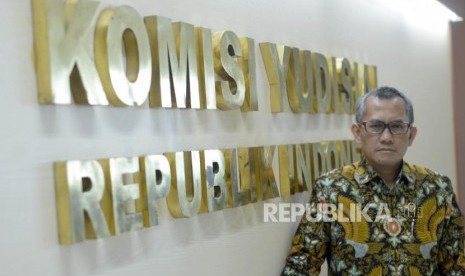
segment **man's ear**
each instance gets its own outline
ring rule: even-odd
[[[359,124],[354,124],[356,123],[352,124],[351,130],[355,140],[359,145],[361,142],[361,128]]]
[[[417,128],[415,126],[411,126],[410,128],[409,141],[409,146],[411,146],[416,136],[417,132]]]

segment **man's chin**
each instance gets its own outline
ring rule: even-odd
[[[393,158],[377,158],[376,161],[376,165],[380,167],[388,167],[399,166],[402,160],[403,159]]]

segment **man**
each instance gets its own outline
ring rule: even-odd
[[[393,88],[381,87],[364,95],[358,102],[356,112],[356,123],[352,125],[352,132],[357,143],[361,144],[363,159],[359,162],[327,173],[317,179],[311,194],[309,207],[296,232],[291,250],[282,275],[318,275],[322,264],[327,258],[330,275],[465,275],[464,240],[463,220],[450,181],[447,177],[422,167],[409,164],[403,160],[405,153],[414,140],[417,132],[414,122],[413,108],[411,102],[404,94]]]

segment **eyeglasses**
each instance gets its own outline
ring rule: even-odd
[[[411,124],[406,122],[399,121],[387,123],[380,121],[375,121],[377,120],[373,121],[368,121],[359,123],[360,125],[364,125],[365,129],[368,133],[377,134],[382,134],[387,127],[392,135],[399,135],[407,133],[411,126]]]

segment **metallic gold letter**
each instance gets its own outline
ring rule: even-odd
[[[215,33],[213,37],[215,70],[222,80],[218,81],[216,84],[217,106],[223,110],[240,108],[243,105],[245,97],[245,82],[244,75],[239,65],[235,59],[237,57],[242,57],[242,47],[239,39],[232,31],[223,31],[225,32]]]
[[[360,64],[355,62],[351,65],[353,74],[353,81],[355,89],[355,94],[354,101],[357,102],[358,98],[367,92],[377,87],[377,73],[376,66],[371,66]],[[354,104],[354,113],[356,108]]]
[[[366,87],[367,91],[369,91],[377,87],[377,70],[376,66],[365,65],[364,68],[364,78],[365,84],[364,86]]]
[[[239,159],[238,162],[240,177],[240,182],[244,190],[250,190],[250,203],[254,203],[257,202],[257,183],[259,183],[259,177],[258,170],[260,165],[259,164],[258,156],[257,152],[258,148],[238,148],[238,155]]]
[[[34,18],[35,53],[39,98],[39,102],[43,104],[71,104],[73,95],[76,103],[95,105],[108,105],[93,59],[91,49],[86,44],[87,40],[94,30],[95,20],[94,16],[100,3],[96,1],[74,1],[70,4],[62,0],[33,0]]]
[[[202,193],[201,178],[201,172],[200,155],[198,151],[193,151],[191,152],[185,152],[167,153],[165,154],[170,161],[171,169],[172,172],[177,172],[172,176],[171,189],[168,198],[168,208],[171,214],[176,218],[185,217],[192,217],[198,214],[201,206]],[[188,182],[192,184],[188,188],[187,186]]]
[[[144,215],[144,224],[147,226],[151,226],[158,225],[158,209],[157,204],[160,199],[167,197],[170,190],[171,180],[171,173],[168,159],[162,155],[153,155],[149,156],[141,157],[140,160],[142,171],[145,177],[145,188],[142,184],[142,193],[147,200],[147,215]]]
[[[336,147],[337,149],[340,153],[340,160],[341,166],[343,166],[351,164],[351,141],[347,140],[343,141],[337,141],[336,143]]]
[[[288,110],[287,88],[286,81],[289,68],[290,51],[290,47],[286,46],[278,46],[272,43],[259,43],[265,68],[267,74],[268,82],[270,86],[270,92],[271,112],[280,112]]]
[[[255,47],[254,40],[250,38],[241,38],[240,40],[242,47],[243,55],[240,61],[243,73],[245,77],[245,98],[244,103],[241,108],[241,111],[258,111],[258,103],[256,83],[256,68],[255,51]]]
[[[312,182],[313,180],[311,170],[311,161],[310,148],[310,144],[306,144],[302,145],[295,145],[296,153],[296,165],[297,165],[296,169],[297,175],[296,192],[301,192],[309,190],[309,192],[312,188]]]
[[[102,81],[107,97],[111,104],[118,106],[141,106],[147,99],[151,83],[152,69],[150,46],[148,37],[142,17],[132,7],[124,6],[115,8],[105,9],[100,16],[96,30],[95,45],[95,52],[97,69]]]
[[[200,108],[200,102],[196,48],[194,29],[193,25],[181,22],[172,24],[170,19],[157,16],[150,16],[145,18],[145,23],[150,37],[153,61],[159,61],[158,65],[154,64],[153,67],[159,69],[153,71],[152,81],[153,81],[150,94],[150,106],[159,107]],[[175,99],[170,98],[173,92]]]
[[[341,114],[343,110],[339,106],[340,99],[338,81],[337,66],[337,62],[335,57],[328,57],[327,59],[331,84],[331,89],[330,87],[331,93],[331,97],[330,101],[331,101],[330,113],[336,113]]]
[[[288,96],[289,104],[293,112],[297,113],[301,112],[305,112],[310,109],[307,107],[302,108],[300,104],[304,103],[299,100],[303,98],[302,87],[302,79],[300,57],[300,52],[298,48],[292,48],[291,51],[288,70],[288,73],[286,77],[286,83]]]
[[[276,182],[275,171],[273,165],[274,158],[277,146],[266,146],[259,148],[260,164],[260,184],[259,196],[261,193],[261,200],[264,200],[280,196],[279,190],[278,186]]]
[[[201,102],[201,108],[205,109],[216,109],[216,98],[215,83],[214,64],[213,57],[212,34],[210,29],[200,28],[202,27],[195,27],[195,36],[197,48],[198,64],[199,82],[199,86]]]
[[[142,220],[142,214],[136,211],[135,199],[136,200],[140,198],[139,184],[137,184],[136,174],[139,174],[139,166],[138,159],[134,157],[130,158],[112,158],[107,161],[105,160],[101,162],[108,163],[108,172],[110,176],[111,182],[113,201],[113,209],[115,220],[115,226],[116,234],[142,229],[143,225]]]
[[[337,149],[334,141],[328,141],[327,144],[325,152],[326,153],[327,169],[329,171],[336,168],[340,166],[340,158],[339,153]]]
[[[362,155],[361,151],[361,147],[353,140],[351,142],[351,150],[352,162],[355,162],[361,160]]]
[[[67,244],[83,241],[92,235],[85,232],[89,225],[93,230],[98,238],[110,237],[110,232],[102,209],[100,203],[103,197],[105,188],[105,180],[102,168],[97,161],[68,161],[55,164],[55,177],[57,208],[60,243]],[[86,212],[89,222],[85,217],[84,212]]]
[[[351,83],[352,76],[352,72],[349,60],[345,58],[340,58],[336,60],[337,68],[338,89],[339,95],[337,103],[335,107],[339,113],[353,114],[354,98],[352,82]]]
[[[317,100],[317,113],[331,113],[331,85],[330,74],[327,60],[325,56],[321,54],[317,53],[313,53],[314,67],[315,80]]]
[[[293,194],[293,187],[291,187],[290,183],[293,183],[294,173],[294,162],[293,145],[279,145],[278,148],[279,167],[280,183],[280,191],[281,197],[288,196]]]
[[[224,156],[222,152],[218,150],[204,150],[205,161],[206,183],[206,192],[208,211],[211,212],[224,209],[226,205],[228,197],[228,191],[226,186],[225,177],[225,160]]]
[[[299,99],[300,107],[301,111],[304,112],[315,113],[316,108],[315,93],[314,77],[312,61],[312,56],[310,51],[300,51],[300,61],[302,73],[302,87],[301,94],[297,95]]]
[[[229,198],[230,200],[230,204],[233,208],[248,204],[250,196],[250,190],[246,189],[243,189],[245,180],[240,177],[238,166],[239,166],[238,155],[238,151],[239,150],[235,149],[225,151],[226,166],[227,170],[229,168],[230,181],[230,185],[231,195]]]
[[[327,171],[327,162],[323,144],[321,143],[312,143],[312,153],[313,171],[315,176],[317,177],[323,173]]]

